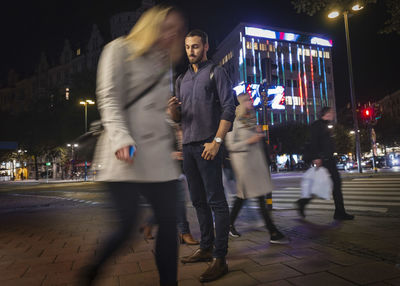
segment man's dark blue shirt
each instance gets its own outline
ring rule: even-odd
[[[187,144],[195,142],[200,142],[211,139],[215,136],[219,126],[220,120],[225,120],[233,122],[235,117],[235,102],[230,80],[227,74],[223,68],[218,66],[214,68],[215,86],[214,88],[210,79],[210,72],[213,65],[212,61],[206,61],[199,64],[197,74],[193,69],[191,65],[181,79],[178,79],[176,86],[176,96],[181,103],[181,120],[183,135],[183,144]]]

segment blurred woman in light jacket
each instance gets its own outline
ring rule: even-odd
[[[127,241],[137,224],[139,198],[141,194],[151,204],[159,225],[155,256],[161,285],[177,285],[177,237],[176,222],[177,180],[180,174],[179,167],[171,156],[174,144],[174,135],[166,120],[167,104],[171,94],[172,73],[170,67],[180,59],[184,46],[185,24],[182,15],[176,10],[170,7],[155,6],[143,14],[127,36],[116,39],[104,47],[99,61],[97,77],[97,101],[104,130],[97,144],[94,161],[97,173],[97,180],[105,182],[115,207],[119,222],[117,228],[106,243],[92,266],[88,268],[85,275],[87,284],[90,284],[99,273],[101,266]],[[145,94],[127,109],[125,106],[140,95]],[[130,146],[136,149],[133,157],[130,153]]]
[[[264,134],[258,130],[254,109],[250,97],[246,92],[237,96],[240,104],[236,109],[236,118],[234,122],[232,132],[228,133],[226,139],[226,146],[229,151],[231,162],[235,175],[237,183],[237,194],[230,216],[230,234],[233,238],[241,236],[234,227],[234,223],[245,200],[251,198],[257,198],[262,216],[270,233],[270,243],[287,243],[288,241],[284,235],[277,229],[270,216],[266,208],[265,195],[272,192],[272,184],[263,146]]]

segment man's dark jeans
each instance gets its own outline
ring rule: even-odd
[[[335,160],[333,159],[327,159],[323,160],[323,166],[327,169],[331,176],[333,183],[333,192],[332,192],[334,200],[335,206],[335,213],[340,214],[346,213],[345,212],[344,203],[343,199],[342,188],[342,184],[339,172],[338,172]]]
[[[206,160],[201,157],[204,148],[203,143],[192,143],[183,145],[184,160],[183,165],[185,174],[187,178],[192,203],[196,210],[201,232],[201,237],[200,248],[203,249],[211,248],[214,244],[213,257],[218,258],[225,257],[227,253],[229,229],[229,208],[225,196],[222,181],[222,161],[221,152],[218,153],[214,160]],[[213,218],[211,210],[213,211],[215,219],[215,226],[216,236],[214,239],[214,233]]]

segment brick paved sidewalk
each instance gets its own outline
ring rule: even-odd
[[[239,218],[237,228],[242,234],[242,238],[230,239],[228,261],[230,272],[220,280],[204,285],[227,285],[231,286],[262,285],[278,286],[295,285],[313,286],[344,285],[400,285],[400,269],[394,265],[399,262],[400,220],[396,218],[357,216],[355,221],[337,223],[332,221],[332,213],[321,211],[308,212],[308,221],[299,220],[295,211],[274,211],[273,215],[281,230],[292,239],[290,245],[270,245],[268,234],[262,226],[255,210],[246,209]],[[80,285],[77,273],[83,266],[87,265],[96,253],[100,242],[106,237],[113,222],[109,208],[102,206],[89,207],[84,206],[70,209],[45,209],[32,212],[2,214],[0,218],[0,286],[25,285]],[[138,238],[136,242],[132,242],[116,257],[107,266],[97,285],[158,285],[158,276],[153,257],[154,241],[148,241]],[[179,285],[201,285],[197,278],[207,267],[206,263],[188,265],[179,264]],[[193,208],[188,208],[192,231],[199,238],[199,231],[196,223]],[[180,256],[185,256],[192,252],[196,247],[181,245]]]

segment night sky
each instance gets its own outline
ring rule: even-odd
[[[111,1],[60,0],[22,1],[15,0],[4,3],[0,19],[2,42],[0,46],[0,82],[5,83],[9,69],[15,69],[21,78],[31,75],[39,60],[41,52],[45,52],[51,65],[57,63],[65,39],[69,39],[73,47],[85,44],[92,28],[92,24],[96,23],[105,39],[110,39],[109,24],[109,17],[117,12],[133,10],[140,6],[140,1],[115,0]],[[239,22],[246,22],[328,35],[333,41],[333,66],[337,104],[339,108],[350,101],[349,93],[346,51],[343,18],[328,19],[323,11],[312,17],[296,13],[289,0],[270,1],[254,0],[241,1],[213,0],[192,1],[177,0],[172,3],[176,3],[186,14],[190,28],[200,28],[209,33],[211,49],[210,53]],[[399,89],[400,38],[397,34],[382,35],[377,32],[382,28],[387,15],[381,0],[378,4],[368,6],[349,20],[356,94],[357,100],[363,102],[380,98]]]

